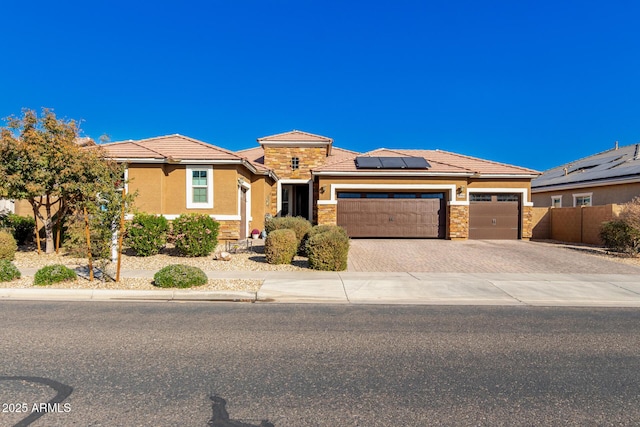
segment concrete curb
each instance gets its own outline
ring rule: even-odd
[[[0,290],[0,300],[43,300],[87,301],[91,300],[96,301],[126,301],[213,301],[255,302],[257,298],[256,292],[238,291],[199,291],[177,290],[94,290],[72,289],[38,289],[4,288]]]

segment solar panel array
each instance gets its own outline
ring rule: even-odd
[[[357,169],[426,169],[430,167],[430,165],[424,158],[420,157],[366,157],[356,157],[355,161]]]

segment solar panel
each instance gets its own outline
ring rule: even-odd
[[[414,169],[425,169],[430,168],[430,164],[424,158],[420,157],[404,157],[403,159],[407,166],[407,168]]]
[[[423,157],[356,157],[355,161],[357,169],[426,169],[430,167],[430,165]]]
[[[383,169],[398,169],[407,168],[406,164],[401,157],[379,157]]]
[[[378,169],[382,167],[381,163],[378,157],[356,157],[356,167],[359,168],[374,169]]]

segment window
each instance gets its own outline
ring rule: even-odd
[[[562,196],[551,196],[551,206],[555,208],[559,208],[562,207]]]
[[[471,193],[470,196],[470,201],[475,202],[491,202],[492,198],[492,194],[475,193]]]
[[[574,207],[583,206],[591,206],[592,204],[592,193],[586,193],[584,194],[575,194],[573,195],[574,201]]]
[[[186,170],[187,184],[187,209],[209,208],[209,209],[213,207],[213,171],[211,166],[199,167],[193,167],[187,166]]]
[[[498,194],[497,197],[497,201],[500,202],[515,202],[519,201],[519,198],[517,194]]]
[[[297,157],[292,157],[291,160],[291,166],[292,170],[295,170],[299,169],[299,158]]]

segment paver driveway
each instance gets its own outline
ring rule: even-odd
[[[540,242],[497,240],[475,240],[457,241],[430,239],[352,239],[348,261],[348,271],[391,272],[485,273],[537,273],[598,274],[640,274],[640,267],[614,262],[605,258],[563,246]]]

